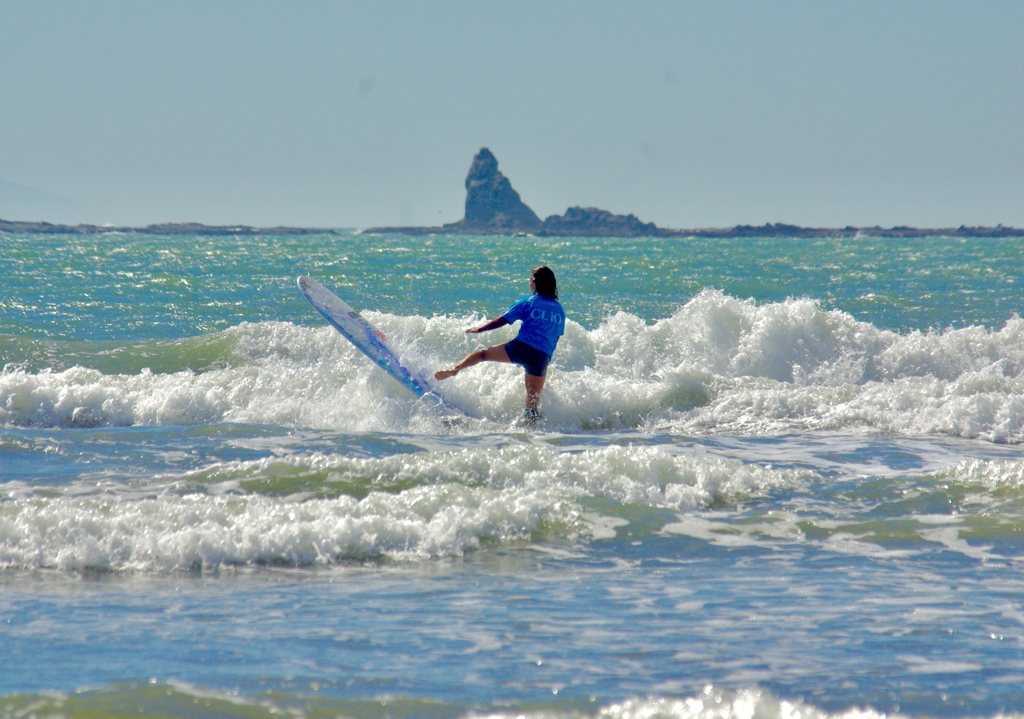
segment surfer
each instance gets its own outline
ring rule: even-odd
[[[559,302],[555,275],[549,267],[541,266],[532,271],[529,282],[530,294],[517,301],[504,314],[477,327],[466,329],[465,334],[476,334],[500,328],[518,321],[522,322],[517,337],[510,341],[473,352],[452,368],[435,372],[434,379],[443,380],[454,376],[462,370],[484,361],[520,364],[525,370],[525,418],[531,423],[539,417],[540,394],[544,386],[546,370],[559,339],[564,333],[564,312]]]

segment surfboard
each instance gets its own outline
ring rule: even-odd
[[[297,281],[299,289],[305,297],[321,315],[355,346],[392,377],[418,397],[430,394],[436,395],[440,398],[425,378],[417,376],[402,364],[398,356],[388,344],[385,335],[368,323],[360,314],[344,301],[317,281],[307,276],[300,276]]]

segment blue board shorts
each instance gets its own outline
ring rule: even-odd
[[[524,342],[515,339],[503,345],[512,363],[525,367],[526,374],[541,377],[545,376],[547,366],[551,360],[551,356],[536,348]]]

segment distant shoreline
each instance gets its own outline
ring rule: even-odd
[[[284,227],[257,228],[243,225],[211,226],[198,223],[169,223],[153,224],[142,227],[127,227],[101,226],[89,224],[68,225],[39,222],[9,221],[0,219],[0,232],[31,234],[66,234],[95,235],[115,233],[130,233],[160,235],[183,235],[192,234],[212,236],[298,235],[336,233],[335,229]]]
[[[740,225],[724,228],[676,229],[658,228],[650,224],[648,232],[618,234],[611,232],[527,232],[469,227],[454,223],[450,225],[431,227],[378,227],[361,230],[361,235],[400,234],[419,236],[442,234],[491,235],[525,235],[542,237],[602,236],[615,237],[688,238],[784,237],[799,238],[845,238],[864,237],[897,238],[946,237],[975,238],[1001,238],[1024,237],[1024,229],[1000,225],[948,228],[919,228],[904,226],[885,228],[878,226],[868,227],[816,228],[769,222],[763,226]],[[95,235],[115,233],[131,233],[157,235],[253,236],[260,235],[303,235],[337,233],[337,228],[309,228],[282,226],[261,228],[243,225],[214,226],[197,223],[171,223],[153,224],[142,227],[118,227],[87,224],[69,225],[40,222],[9,221],[0,219],[0,232],[31,234],[64,234]]]
[[[867,227],[822,228],[806,227],[777,223],[768,223],[762,226],[740,225],[724,228],[674,229],[656,227],[649,231],[622,233],[603,231],[591,231],[557,232],[541,230],[534,232],[510,231],[461,227],[456,224],[436,227],[381,227],[364,229],[361,234],[402,234],[416,236],[436,234],[517,235],[543,237],[564,237],[587,236],[671,238],[725,238],[748,237],[835,238],[873,237],[884,238],[945,237],[980,238],[1024,237],[1024,229],[998,225],[994,227],[983,226],[948,228],[918,228],[903,226],[884,228],[879,226]]]
[[[868,237],[891,238],[936,237],[985,238],[1024,237],[1024,230],[1005,226],[925,229],[906,226],[880,227],[815,228],[779,223],[767,223],[761,226],[741,225],[724,228],[672,229],[642,221],[635,214],[621,215],[596,207],[570,206],[562,215],[551,215],[542,219],[524,202],[507,177],[499,170],[497,157],[486,147],[482,147],[474,157],[464,183],[466,189],[465,214],[462,220],[437,227],[376,227],[363,230],[364,234],[402,234],[419,236],[433,234],[464,234],[549,237],[751,238],[760,237],[787,238],[839,238]]]

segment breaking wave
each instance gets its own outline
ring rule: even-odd
[[[703,509],[736,497],[760,494],[772,488],[807,481],[813,473],[771,469],[720,458],[677,454],[655,447],[614,447],[570,453],[543,446],[511,449],[475,449],[449,453],[425,452],[364,459],[318,453],[214,464],[194,472],[136,485],[86,480],[61,489],[8,482],[0,499],[0,567],[159,572],[250,565],[314,566],[366,560],[408,561],[461,555],[491,543],[552,540],[569,542],[614,537],[616,526],[629,523],[615,518],[615,507],[629,505],[672,511]]]
[[[647,432],[770,434],[810,430],[874,431],[906,436],[937,434],[1013,443],[1024,441],[1024,321],[1015,317],[998,330],[978,326],[898,333],[878,328],[806,298],[762,305],[706,289],[669,317],[652,323],[627,313],[612,315],[591,331],[571,321],[555,355],[543,401],[547,427],[556,431],[626,429]],[[520,414],[523,397],[521,369],[505,365],[480,365],[442,384],[443,393],[481,419],[455,421],[431,405],[415,400],[329,327],[261,322],[245,323],[206,337],[131,347],[44,346],[4,339],[9,361],[0,377],[0,421],[9,426],[59,427],[194,424],[233,422],[355,431],[475,432],[507,427]],[[413,370],[426,376],[481,346],[506,340],[512,329],[470,339],[461,330],[480,318],[400,316],[368,312],[367,317],[383,331]]]

